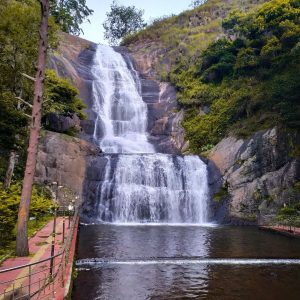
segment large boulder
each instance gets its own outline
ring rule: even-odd
[[[40,139],[37,160],[35,178],[36,183],[46,184],[51,186],[53,182],[57,182],[61,186],[71,191],[75,194],[81,197],[83,196],[83,188],[87,174],[87,166],[91,159],[100,155],[101,151],[98,147],[84,140],[76,138],[63,134],[47,131],[43,131]]]
[[[78,116],[75,114],[68,114],[64,115],[53,113],[48,113],[44,118],[43,122],[47,130],[53,131],[56,132],[63,133],[67,132],[72,129],[78,132],[79,132],[81,128],[80,124],[80,120]]]

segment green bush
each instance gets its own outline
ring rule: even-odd
[[[43,106],[43,113],[46,114],[52,112],[60,114],[64,114],[73,113],[77,114],[80,119],[84,119],[87,117],[85,112],[83,110],[87,107],[79,97],[79,90],[72,85],[67,79],[58,77],[54,70],[46,70],[45,95],[45,102]]]
[[[1,184],[0,187],[0,247],[4,246],[8,243],[15,238],[15,234],[14,230],[16,225],[21,192],[21,183],[16,183],[11,185],[9,189],[5,190]],[[33,217],[37,221],[50,213],[50,209],[52,204],[52,201],[49,193],[44,187],[35,185],[33,188],[30,209],[30,217]]]

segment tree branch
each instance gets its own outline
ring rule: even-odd
[[[15,98],[27,105],[31,108],[32,108],[32,104],[31,104],[24,100],[20,97],[17,97]]]
[[[24,115],[29,118],[32,119],[32,116],[29,115],[23,112]]]
[[[35,83],[36,79],[24,73],[21,73],[21,75],[30,80],[34,81]]]

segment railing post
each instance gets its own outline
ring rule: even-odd
[[[63,206],[63,231],[62,238],[62,242],[64,242],[65,238],[65,206]]]
[[[28,293],[30,299],[31,296],[31,264],[29,267],[29,278],[28,289]]]
[[[70,229],[71,213],[71,211],[69,208],[68,213],[68,229]]]
[[[65,256],[65,252],[62,257],[61,266],[61,287],[64,287],[64,274],[65,268],[64,269]]]
[[[54,214],[53,229],[52,235],[51,252],[50,269],[50,275],[52,278],[53,272],[54,259],[55,245],[56,228],[56,221],[57,211],[57,207],[55,206]]]

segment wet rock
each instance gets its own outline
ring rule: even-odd
[[[46,128],[49,130],[62,133],[66,132],[71,129],[74,129],[79,132],[81,127],[80,126],[80,121],[79,117],[75,114],[61,115],[53,113],[48,113],[44,118],[43,122]]]
[[[143,100],[147,103],[148,109],[148,125],[149,139],[156,146],[156,151],[164,153],[180,153],[185,146],[184,135],[184,130],[181,125],[181,122],[183,118],[183,111],[180,110],[176,99],[176,89],[167,82],[161,82],[159,75],[157,74],[156,67],[159,57],[165,53],[165,49],[156,46],[158,45],[149,41],[149,45],[148,43],[142,45],[136,44],[130,47],[129,53],[124,48],[122,51],[123,55],[129,55],[133,61],[135,66],[140,73],[142,78],[141,82],[142,86],[141,88]],[[164,66],[167,70],[169,67],[169,59],[164,59]]]

